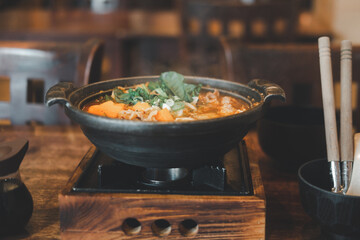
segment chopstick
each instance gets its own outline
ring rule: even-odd
[[[352,45],[351,41],[347,40],[343,40],[341,43],[341,69],[340,73],[341,77],[340,81],[341,83],[341,106],[340,113],[340,139],[341,161],[341,168],[342,166],[341,175],[342,185],[344,194],[346,193],[349,187],[351,178],[353,164],[354,158],[353,151],[353,142],[352,119],[352,110],[351,101],[352,95],[351,91],[352,83]]]
[[[339,193],[341,192],[341,183],[340,168],[339,149],[337,135],[337,131],[335,109],[334,97],[333,82],[331,60],[330,45],[330,41],[328,37],[320,37],[318,41],[320,64],[321,85],[322,89],[322,95],[324,112],[325,132],[327,151],[327,158],[330,165],[330,174],[332,182],[332,192]]]

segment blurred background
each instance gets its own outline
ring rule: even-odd
[[[93,81],[129,76],[150,75],[157,75],[164,71],[174,70],[186,75],[195,75],[220,78],[245,84],[254,78],[263,78],[281,85],[287,93],[287,104],[322,106],[317,41],[319,36],[330,36],[333,46],[333,65],[336,96],[339,96],[339,42],[344,39],[352,40],[354,46],[353,57],[353,94],[354,119],[357,119],[358,98],[357,96],[360,73],[356,66],[360,60],[360,53],[357,46],[360,42],[360,33],[355,25],[360,19],[360,2],[356,0],[343,1],[339,0],[155,0],[34,0],[30,1],[20,0],[7,1],[3,0],[0,4],[0,41],[28,41],[60,43],[82,43],[92,39],[101,40],[101,71]],[[11,101],[10,79],[0,72],[0,101]],[[41,102],[47,87],[40,84],[40,90],[36,90],[36,81],[32,81],[26,92],[37,91],[31,101]],[[80,81],[81,85],[89,81]]]
[[[181,45],[191,37],[203,38],[203,44],[213,38],[225,37],[243,43],[271,43],[280,42],[307,43],[316,42],[319,35],[330,35],[335,41],[343,39],[350,39],[355,43],[360,41],[360,33],[353,27],[359,17],[360,3],[355,0],[342,1],[338,0],[195,0],[191,1],[183,0],[158,0],[154,1],[144,0],[41,0],[26,1],[22,0],[4,1],[0,2],[0,40],[31,40],[54,41],[80,41],[93,37],[102,38],[105,42],[105,52],[102,75],[103,79],[144,74],[156,74],[169,67],[178,67],[183,64],[179,58],[186,55]],[[220,72],[210,72],[212,68],[200,70],[201,59],[193,59],[200,61],[192,63],[191,69],[187,68],[192,74],[202,73],[218,77],[222,77]],[[206,53],[212,53],[210,48]]]

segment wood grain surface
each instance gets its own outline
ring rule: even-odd
[[[5,141],[21,137],[29,139],[29,149],[20,167],[20,171],[23,181],[29,189],[34,199],[34,212],[25,230],[12,236],[0,236],[0,239],[16,240],[21,239],[60,239],[59,203],[58,198],[59,193],[63,190],[78,164],[89,149],[91,145],[78,126],[0,126],[0,140]],[[300,202],[296,173],[281,170],[277,168],[275,163],[264,154],[258,144],[256,131],[252,131],[245,137],[250,161],[258,162],[261,170],[261,176],[265,190],[266,202],[266,239],[272,240],[285,239],[322,239],[319,226],[304,212]],[[98,234],[96,239],[102,239]]]

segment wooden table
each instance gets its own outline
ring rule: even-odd
[[[10,240],[15,239],[60,239],[58,194],[63,188],[74,170],[91,145],[78,126],[0,126],[0,141],[5,141],[21,137],[29,140],[29,148],[20,167],[21,177],[34,198],[34,211],[25,231],[5,238]],[[250,160],[259,162],[266,195],[267,207],[266,239],[321,239],[319,227],[305,213],[300,202],[296,172],[286,172],[278,170],[273,163],[262,151],[258,144],[256,131],[250,131],[246,138]]]

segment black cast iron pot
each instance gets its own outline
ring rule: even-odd
[[[266,103],[275,98],[285,99],[285,92],[277,85],[261,80],[253,80],[247,85],[216,79],[199,77],[185,77],[185,82],[195,84],[201,84],[206,88],[216,88],[221,92],[244,100],[253,107],[249,110],[232,116],[215,119],[186,122],[148,122],[114,119],[90,114],[81,110],[84,105],[103,94],[109,94],[115,86],[131,86],[145,82],[158,80],[159,76],[147,76],[109,80],[91,84],[75,89],[71,83],[62,82],[50,88],[46,95],[46,103],[48,107],[58,102],[64,105],[66,115],[73,121],[79,124],[83,132],[95,146],[109,156],[117,160],[129,164],[149,168],[173,168],[184,167],[191,168],[200,166],[222,156],[237,144],[246,134],[251,124],[260,118]]]

